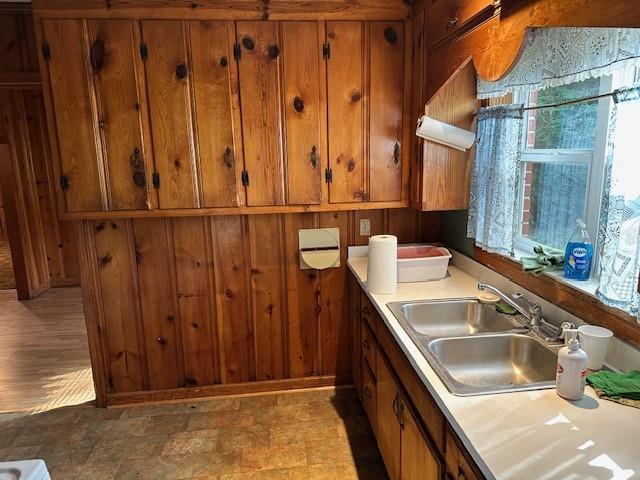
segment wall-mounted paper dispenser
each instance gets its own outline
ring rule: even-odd
[[[301,229],[298,231],[299,241],[299,247],[300,269],[322,269],[340,267],[340,233],[339,228],[335,228],[313,229]]]
[[[449,146],[458,150],[465,151],[471,147],[475,140],[475,133],[424,115],[418,121],[416,135],[427,140],[432,141]]]

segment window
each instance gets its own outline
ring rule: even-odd
[[[611,99],[607,97],[587,102],[553,108],[526,111],[522,144],[518,235],[516,239],[516,248],[530,253],[534,245],[540,244],[563,250],[576,227],[576,221],[581,218],[585,221],[592,242],[596,242],[602,191],[607,125]],[[527,107],[556,104],[610,92],[612,88],[612,77],[591,78],[581,82],[529,92],[525,103]]]

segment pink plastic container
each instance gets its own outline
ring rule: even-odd
[[[409,245],[407,246],[399,246],[397,250],[397,281],[402,283],[428,281],[441,279],[445,277],[447,273],[447,269],[451,255],[447,248],[430,245]]]

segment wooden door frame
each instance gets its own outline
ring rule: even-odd
[[[17,200],[17,184],[10,145],[6,143],[0,143],[0,190],[2,191],[7,229],[6,234],[8,238],[11,254],[18,300],[26,300],[34,298],[50,288],[50,284],[47,282],[42,285],[32,285],[27,272],[26,255],[20,224]]]

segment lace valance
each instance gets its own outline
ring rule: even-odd
[[[478,78],[477,90],[479,99],[498,97],[510,92],[537,89],[571,83],[609,74],[616,70],[624,70],[640,67],[640,28],[563,27],[527,29],[518,59],[510,72],[496,82],[488,82]]]

